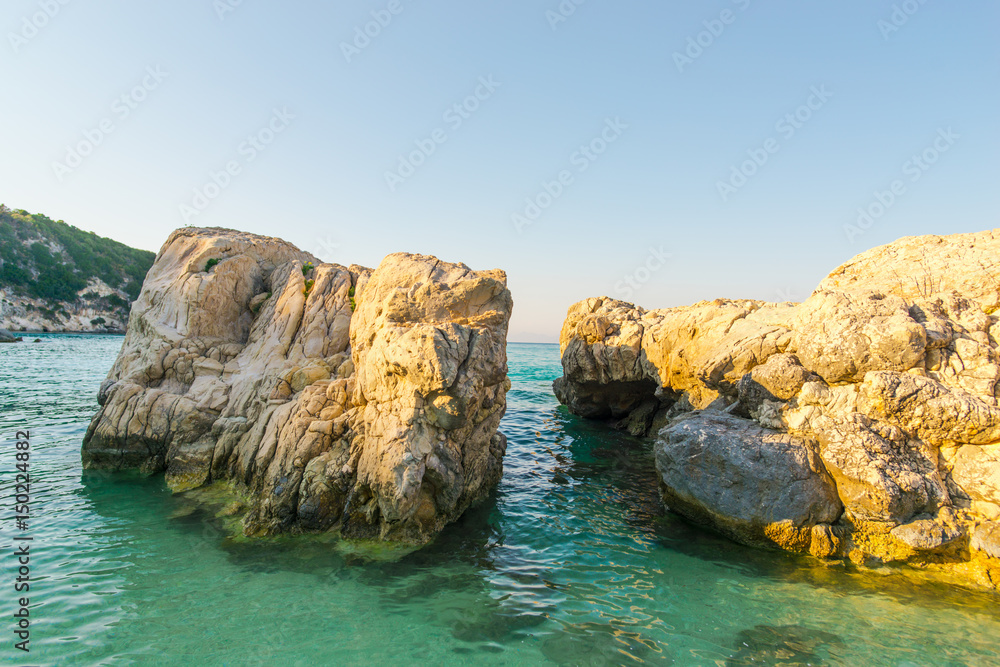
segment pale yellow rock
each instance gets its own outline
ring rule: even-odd
[[[224,370],[224,366],[217,360],[210,357],[201,357],[192,364],[195,378],[202,376],[220,376]]]
[[[988,309],[1000,308],[1000,295],[995,288],[996,278],[1000,273],[1000,229],[983,232],[945,236],[925,236],[905,237],[891,244],[874,248],[854,258],[832,272],[819,286],[820,290],[843,291],[858,288],[876,290],[914,300],[954,291]]]
[[[1000,230],[946,237],[912,237],[866,252],[834,271],[802,305],[723,300],[653,311],[609,298],[590,298],[570,307],[560,336],[563,376],[554,383],[555,395],[574,412],[585,417],[612,418],[634,432],[660,432],[657,452],[663,452],[672,425],[692,409],[724,412],[775,432],[817,442],[824,473],[832,475],[845,512],[829,529],[815,527],[809,541],[777,526],[764,525],[770,542],[823,557],[846,557],[857,563],[904,562],[950,571],[975,583],[1000,580],[962,547],[978,522],[996,520],[1000,502],[1000,348]],[[663,468],[675,465],[665,455],[657,457],[667,504],[743,541],[760,542],[761,522],[740,524],[732,508],[733,479],[753,470],[749,460],[741,473],[713,474],[723,467],[709,463],[730,450],[717,427],[704,427],[703,442],[715,444],[711,453],[684,464],[692,468],[679,476]],[[762,489],[752,505],[767,508],[788,491],[780,486],[740,487]],[[691,476],[699,477],[698,493],[680,492]],[[760,437],[746,435],[741,442],[753,451]],[[730,426],[730,433],[754,433],[753,429]],[[789,449],[788,469],[798,470]],[[776,478],[790,471],[771,471]]]
[[[301,391],[308,386],[312,385],[322,380],[328,379],[330,375],[329,369],[323,366],[316,365],[296,370],[290,374],[286,381],[288,382],[293,392],[296,393]]]
[[[367,445],[357,459],[357,483],[379,499],[376,523],[374,510],[362,510],[358,517],[376,526],[381,537],[420,542],[481,497],[499,480],[505,440],[494,435],[506,407],[506,331],[512,303],[502,271],[476,272],[463,265],[447,263],[417,255],[390,255],[370,276],[359,296],[350,334],[355,376],[353,403],[364,406],[361,428]],[[423,409],[440,405],[437,411]]]
[[[512,305],[503,271],[477,271],[431,257],[401,253],[387,257],[377,270],[325,264],[282,240],[219,229],[182,229],[172,234],[159,254],[134,308],[122,350],[100,392],[101,409],[93,420],[82,449],[86,467],[138,467],[150,473],[165,469],[168,483],[178,492],[227,478],[252,499],[243,520],[247,535],[267,535],[286,531],[339,529],[344,535],[422,544],[489,491],[499,480],[506,440],[496,431],[506,406],[506,333]]]

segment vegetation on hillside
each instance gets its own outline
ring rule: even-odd
[[[23,210],[12,210],[0,204],[0,287],[25,296],[45,300],[52,306],[60,302],[74,302],[81,298],[78,293],[86,287],[91,278],[98,278],[112,288],[123,291],[131,301],[137,298],[143,281],[155,258],[155,253],[136,249],[39,214],[31,214]],[[87,302],[114,310],[127,310],[129,303],[116,293],[103,297],[90,291],[81,297]]]

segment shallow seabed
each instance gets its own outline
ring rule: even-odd
[[[899,576],[856,572],[804,558],[740,547],[664,514],[659,504],[651,452],[646,443],[570,416],[552,397],[551,382],[560,372],[557,346],[510,345],[511,388],[503,429],[509,439],[504,479],[492,498],[446,530],[433,545],[394,562],[374,561],[312,538],[254,542],[226,538],[219,520],[191,500],[171,495],[161,480],[81,471],[79,447],[96,405],[95,395],[122,342],[119,337],[47,335],[42,342],[0,346],[0,422],[4,553],[15,535],[12,507],[15,431],[30,429],[32,437],[32,564],[31,655],[15,652],[11,624],[5,622],[0,653],[5,664],[68,665],[538,665],[764,665],[1000,665],[1000,598]],[[0,559],[3,615],[13,608],[13,558]]]

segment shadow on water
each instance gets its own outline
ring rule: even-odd
[[[835,634],[798,625],[773,626],[769,625],[757,625],[739,633],[734,641],[735,651],[725,662],[726,667],[738,667],[750,665],[814,666],[841,664],[837,649],[845,645],[843,639]]]
[[[518,565],[507,558],[502,575],[534,589],[531,604],[491,594],[493,578],[497,577],[496,550],[503,547],[504,537],[498,513],[496,493],[468,511],[426,547],[401,555],[372,559],[372,549],[352,550],[352,545],[331,536],[309,535],[262,539],[234,538],[223,517],[218,516],[218,507],[182,496],[172,496],[161,479],[129,475],[86,474],[84,487],[97,512],[107,517],[127,518],[135,514],[122,499],[129,496],[144,497],[147,504],[160,508],[162,530],[172,533],[175,546],[197,553],[209,548],[218,552],[236,569],[256,575],[292,572],[316,577],[320,586],[334,586],[348,582],[360,584],[379,595],[381,612],[426,622],[428,614],[456,639],[479,651],[496,651],[500,645],[528,638],[532,629],[544,624],[557,607],[544,602],[539,592],[549,588],[537,574],[517,574]]]
[[[554,664],[570,666],[599,666],[623,664],[646,664],[669,665],[674,663],[673,658],[658,644],[633,631],[615,624],[580,623],[576,624],[562,624],[561,631],[548,637],[541,642],[541,653]]]
[[[848,562],[818,560],[810,556],[740,545],[706,527],[693,524],[682,517],[665,510],[660,499],[651,439],[636,438],[616,430],[610,424],[578,418],[560,406],[552,420],[554,426],[562,430],[571,441],[568,447],[573,460],[566,474],[614,485],[625,494],[627,505],[622,508],[624,520],[638,530],[651,535],[662,548],[736,571],[753,578],[804,584],[819,588],[834,589],[841,595],[881,595],[903,604],[936,609],[959,607],[977,610],[1000,618],[998,595],[988,592],[965,589],[903,569],[888,566],[877,571],[863,570]]]
[[[386,608],[405,613],[422,608],[430,601],[438,601],[438,619],[458,641],[477,645],[479,650],[496,650],[498,645],[530,638],[532,630],[544,624],[556,609],[555,603],[545,601],[546,582],[536,574],[518,574],[519,565],[530,571],[526,563],[512,563],[508,554],[503,565],[497,564],[498,552],[504,549],[505,539],[495,491],[487,500],[470,509],[457,521],[450,525],[429,545],[394,562],[369,563],[359,569],[357,577],[367,585],[380,591]],[[531,601],[521,601],[510,595],[496,595],[492,583],[499,576],[510,578],[522,586],[532,587]]]

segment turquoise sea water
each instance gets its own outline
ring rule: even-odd
[[[1000,665],[1000,598],[888,575],[863,574],[789,555],[743,548],[690,526],[660,510],[651,453],[645,443],[569,415],[552,397],[551,382],[560,372],[557,346],[510,345],[511,390],[503,429],[510,439],[503,481],[491,499],[445,531],[433,545],[394,562],[374,562],[310,538],[247,543],[226,538],[216,518],[188,499],[171,495],[161,480],[83,472],[78,449],[96,405],[95,394],[122,343],[117,337],[47,335],[42,342],[0,346],[0,479],[2,483],[2,550],[8,554],[16,531],[13,518],[15,432],[30,429],[32,437],[31,654],[13,649],[14,565],[11,556],[0,558],[0,656],[5,664],[60,665],[775,665]]]

